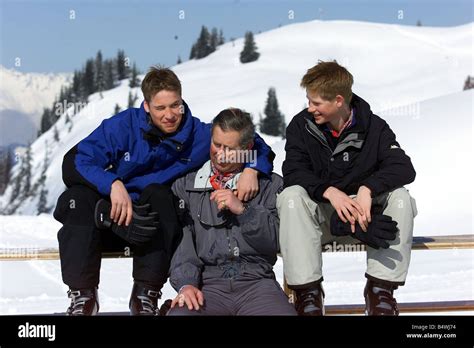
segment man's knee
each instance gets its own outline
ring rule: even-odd
[[[69,188],[59,196],[55,210],[53,214],[54,218],[60,222],[65,223],[66,221],[81,224],[93,222],[93,216],[96,202],[101,198],[101,194],[86,186],[77,185]]]
[[[169,186],[158,184],[150,184],[144,188],[140,197],[140,202],[142,203],[149,202],[152,200],[158,200],[172,196],[172,192]]]
[[[409,194],[408,190],[403,187],[395,189],[391,192],[388,198],[388,205],[393,206],[402,210],[406,209],[406,212],[413,214],[413,218],[417,213],[416,204],[414,198]]]
[[[277,203],[278,209],[281,209],[288,206],[290,209],[295,202],[303,200],[310,199],[308,194],[306,190],[301,186],[297,185],[293,185],[286,188],[278,195],[277,199]]]

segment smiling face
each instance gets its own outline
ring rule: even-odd
[[[144,101],[144,107],[146,112],[150,114],[151,119],[154,125],[166,134],[174,133],[178,128],[181,122],[184,109],[183,109],[181,96],[178,92],[166,90],[161,90],[153,96],[150,102]]]
[[[322,124],[327,123],[336,124],[341,117],[340,114],[340,110],[343,104],[344,99],[339,94],[333,101],[324,99],[316,92],[307,90],[308,108],[308,112],[312,114],[314,119],[317,124]]]

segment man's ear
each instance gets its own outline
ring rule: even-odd
[[[145,99],[144,101],[144,108],[147,113],[148,113],[150,112],[150,108],[148,103]]]
[[[336,103],[338,107],[342,107],[344,104],[345,100],[343,96],[339,95],[337,95],[335,99],[336,99]]]

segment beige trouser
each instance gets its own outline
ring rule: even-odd
[[[335,210],[330,203],[317,203],[311,199],[303,187],[296,185],[287,188],[277,196],[277,206],[280,218],[280,247],[284,265],[284,273],[288,285],[293,286],[303,285],[317,281],[322,278],[322,249],[324,244],[340,245],[355,244],[359,241],[349,236],[335,237],[330,234],[329,224],[331,215]],[[390,216],[398,223],[399,232],[396,239],[392,241],[388,241],[391,246],[387,249],[376,249],[366,246],[367,252],[367,267],[366,274],[376,278],[400,284],[404,284],[407,274],[410,260],[413,228],[413,220],[417,213],[415,200],[411,197],[405,188],[400,188],[385,194],[373,198],[373,204],[378,204],[384,207],[383,214]]]

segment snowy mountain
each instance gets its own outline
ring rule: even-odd
[[[431,185],[443,181],[450,182],[453,175],[459,176],[470,172],[470,161],[456,162],[456,166],[442,166],[438,169],[431,153],[435,149],[443,149],[437,153],[441,164],[458,157],[461,148],[468,159],[472,151],[469,146],[460,146],[460,142],[470,139],[471,128],[465,127],[458,131],[466,134],[455,141],[446,140],[440,147],[440,139],[448,137],[444,133],[446,127],[442,120],[453,107],[456,111],[456,123],[470,122],[472,109],[472,92],[460,92],[465,77],[472,72],[472,54],[471,49],[473,24],[449,28],[410,27],[394,25],[343,21],[314,21],[286,26],[257,35],[255,39],[261,56],[257,62],[243,65],[238,60],[243,43],[242,39],[220,46],[217,52],[201,60],[193,60],[174,67],[183,84],[183,95],[194,114],[209,122],[221,109],[231,106],[244,108],[256,117],[263,111],[267,91],[270,86],[276,87],[279,103],[287,122],[305,106],[305,92],[299,86],[299,80],[307,69],[320,59],[324,60],[335,59],[351,71],[355,79],[354,92],[367,100],[375,111],[382,111],[398,135],[402,145],[413,159],[419,177],[412,187],[415,196],[428,204],[420,209],[426,218],[420,217],[417,221],[425,221],[427,225],[422,227],[423,233],[447,233],[444,227],[453,226],[447,222],[434,224],[428,223],[432,215],[439,219],[444,218],[432,210]],[[52,206],[64,188],[61,178],[61,164],[64,153],[97,127],[102,119],[112,116],[115,104],[126,107],[129,92],[128,81],[124,80],[117,88],[90,96],[88,105],[80,110],[68,109],[69,122],[64,114],[56,125],[60,142],[54,141],[54,127],[36,140],[32,147],[33,169],[33,184],[39,179],[47,145],[50,161],[47,171],[48,204]],[[458,232],[472,232],[470,204],[456,211]],[[20,202],[16,214],[36,214],[37,195]],[[275,171],[280,173],[284,152],[282,143],[275,143],[275,151],[278,155]],[[0,201],[0,206],[7,207],[11,191],[11,184]],[[458,189],[445,187],[446,195],[459,194]],[[141,96],[141,91],[137,88],[131,91]],[[273,143],[278,139],[267,137],[268,142]],[[464,185],[463,189],[472,192],[472,188]],[[18,164],[13,173],[19,173]],[[433,176],[434,168],[438,174]]]
[[[335,59],[350,70],[355,79],[354,92],[370,103],[374,111],[387,120],[396,134],[401,145],[412,159],[417,173],[417,181],[408,187],[416,199],[419,213],[415,221],[414,235],[472,234],[472,177],[473,166],[472,125],[474,90],[461,91],[466,75],[473,75],[472,60],[473,24],[449,28],[414,27],[346,21],[313,21],[286,26],[254,36],[261,56],[258,61],[244,65],[239,62],[239,54],[243,46],[243,39],[220,46],[216,52],[201,60],[185,62],[173,68],[183,82],[183,96],[196,116],[209,122],[221,109],[231,106],[241,107],[252,113],[255,119],[262,113],[269,87],[275,87],[281,111],[285,114],[287,122],[306,105],[305,92],[298,86],[302,75],[319,60]],[[48,205],[53,206],[64,187],[61,178],[61,158],[70,148],[96,128],[103,119],[112,116],[116,102],[125,109],[129,92],[128,81],[122,81],[118,88],[90,96],[88,105],[82,109],[71,107],[68,111],[69,122],[64,114],[56,125],[59,141],[54,140],[54,127],[31,144],[33,184],[38,182],[44,163],[45,153],[48,152],[49,164],[46,171],[46,186],[48,190]],[[397,300],[403,302],[473,299],[473,250],[426,251],[413,252],[407,285],[397,292]],[[60,312],[67,308],[66,287],[61,280],[59,261],[36,261],[0,263],[0,277],[17,280],[0,288],[0,314]],[[326,304],[361,303],[364,283],[365,256],[361,253],[333,253],[324,255]],[[56,233],[61,225],[48,215],[34,216],[0,216],[0,248],[57,247]],[[101,283],[101,311],[126,311],[131,287],[131,259],[103,260]],[[281,173],[285,142],[274,137],[264,136],[277,155],[274,171]],[[37,195],[24,200],[13,200],[19,204],[16,214],[36,215]],[[0,208],[8,208],[12,189],[11,185],[0,199]],[[274,269],[278,279],[282,284],[282,264],[280,259]],[[167,283],[163,298],[174,297],[175,291]],[[131,91],[142,96],[138,88]],[[12,173],[18,175],[18,164]]]
[[[58,96],[61,87],[71,81],[71,74],[52,74],[30,73],[23,73],[13,69],[8,69],[0,65],[0,130],[1,128],[0,147],[12,143],[19,143],[26,144],[35,138],[40,125],[42,112],[44,107],[51,108],[54,99]]]

